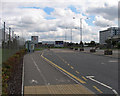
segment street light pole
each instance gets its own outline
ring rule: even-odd
[[[72,42],[72,27],[71,29],[71,44]]]
[[[80,18],[80,44],[82,41],[82,18]]]
[[[66,41],[66,29],[65,31],[65,43]],[[67,30],[67,27],[66,28]]]
[[[3,36],[3,40],[5,43],[5,30],[6,32],[5,27],[5,21],[4,24],[4,29],[3,34],[4,38]]]

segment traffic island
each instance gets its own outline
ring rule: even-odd
[[[111,49],[106,49],[108,50],[104,50],[104,55],[112,55],[113,53]]]

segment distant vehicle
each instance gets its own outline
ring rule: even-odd
[[[55,43],[54,47],[64,47],[64,42],[62,41],[55,41]]]

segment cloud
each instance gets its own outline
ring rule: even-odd
[[[102,27],[114,26],[115,24],[111,21],[102,17],[103,16],[96,16],[95,19],[96,20],[92,22],[97,26]]]
[[[36,2],[33,2],[33,0],[28,0],[30,1],[30,2],[23,0],[15,1],[10,3],[10,1],[4,0],[2,4],[2,17],[3,21],[6,21],[7,26],[11,26],[15,31],[15,33],[20,35],[27,39],[30,39],[30,36],[35,35],[37,35],[41,38],[38,40],[64,40],[65,36],[65,31],[67,35],[67,41],[70,41],[70,36],[71,38],[70,31],[71,33],[71,28],[73,28],[73,42],[77,42],[81,41],[79,39],[80,29],[79,31],[80,25],[80,18],[83,18],[82,22],[83,34],[83,40],[88,42],[89,41],[92,39],[98,41],[98,34],[99,30],[109,23],[109,25],[114,25],[115,19],[116,18],[115,16],[116,12],[115,11],[117,7],[113,8],[113,6],[116,6],[116,4],[113,0],[93,0],[95,1],[87,0],[82,0],[84,1],[78,0],[76,1],[72,0],[66,1],[68,0],[59,0],[61,1],[55,0],[38,0],[34,0]],[[88,23],[85,19],[90,16],[93,16],[88,26],[87,22]],[[94,25],[90,23],[94,22]],[[110,10],[113,11],[115,12],[110,12]],[[74,28],[78,28],[79,29],[74,29]],[[75,19],[72,18],[75,17]],[[24,34],[26,35],[21,35]],[[87,4],[87,8],[86,6]],[[67,26],[67,30],[66,28]]]
[[[86,11],[87,13],[96,15],[103,16],[105,19],[114,20],[118,18],[118,6],[107,6],[105,3],[105,7],[100,7],[87,9]]]

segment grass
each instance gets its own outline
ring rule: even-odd
[[[35,48],[35,51],[41,51],[45,48]]]

